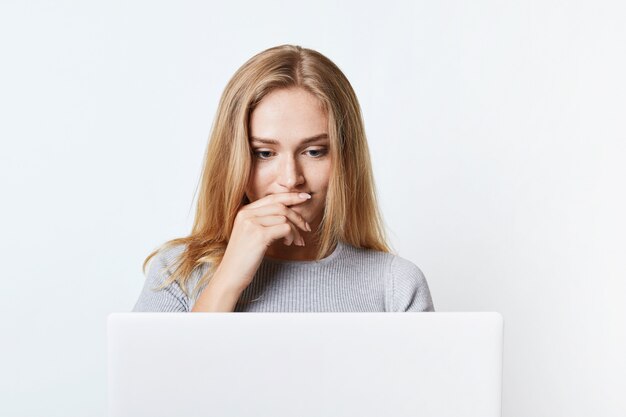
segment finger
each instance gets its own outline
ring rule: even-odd
[[[286,217],[296,226],[307,232],[311,231],[310,227],[305,219],[298,213],[294,210],[280,203],[263,206],[253,209],[248,209],[246,214],[253,217],[257,217],[273,215],[281,215]]]
[[[288,222],[290,225],[292,229],[291,240],[290,244],[294,242],[296,242],[298,246],[304,246],[304,240],[293,223],[289,222]]]
[[[292,227],[289,223],[283,223],[285,222],[274,225],[266,227],[266,230],[269,235],[271,240],[274,241],[285,237],[285,244],[288,245],[292,244],[293,240],[293,236],[290,232]],[[291,239],[291,241],[287,241],[287,239]]]
[[[304,244],[304,240],[296,228],[295,225],[286,219],[286,217],[281,215],[275,215],[269,216],[256,217],[253,221],[258,224],[267,227],[286,223],[290,225],[291,231],[288,235],[284,236],[285,240],[285,244],[289,246],[294,242],[298,242],[302,247]]]
[[[246,205],[245,207],[250,209],[259,207],[275,203],[281,203],[287,206],[298,204],[308,201],[311,197],[310,194],[302,193],[291,192],[287,193],[282,193],[272,194],[268,195]],[[299,196],[300,195],[309,196],[305,198]]]

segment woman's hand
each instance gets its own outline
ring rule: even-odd
[[[268,248],[278,239],[284,239],[286,245],[295,244],[304,247],[304,241],[298,228],[306,232],[312,231],[304,218],[290,207],[305,202],[312,197],[305,193],[297,193],[293,192],[268,195],[242,207],[237,214],[227,248],[221,263],[218,268],[220,273],[219,278],[222,286],[241,292],[250,284]]]

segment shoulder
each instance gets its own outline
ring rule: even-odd
[[[390,303],[391,311],[434,311],[434,308],[428,284],[425,276],[421,269],[414,263],[409,260],[393,254],[388,254],[389,269],[388,272],[388,286],[390,290]]]
[[[360,279],[371,277],[382,280],[384,284],[385,311],[435,311],[428,284],[425,275],[417,265],[409,260],[392,253],[372,249],[358,248],[350,245],[346,245],[347,250],[343,257],[343,262],[355,266],[361,273]]]
[[[161,248],[149,261],[148,274],[148,278],[156,284],[159,285],[163,283],[174,271],[178,265],[177,264],[181,256],[185,249],[186,245],[178,244],[178,245]]]
[[[176,281],[171,282],[165,285],[166,282],[176,269],[178,260],[184,249],[184,245],[178,245],[173,247],[169,246],[163,247],[151,257],[148,263],[148,268],[143,288],[135,305],[132,311],[139,312],[182,312],[189,311],[189,304],[187,296]]]
[[[375,266],[384,265],[386,268],[394,255],[393,254],[369,248],[365,248],[353,246],[345,242],[340,242],[343,250],[341,258],[342,262],[354,265],[357,265],[363,268],[371,268],[373,271]]]

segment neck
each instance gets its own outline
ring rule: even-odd
[[[300,233],[305,242],[305,246],[297,246],[295,243],[290,246],[284,245],[284,239],[280,239],[274,242],[266,251],[265,256],[276,259],[305,261],[314,260],[319,249],[319,245],[313,240],[312,233]]]

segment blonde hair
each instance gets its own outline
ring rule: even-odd
[[[276,89],[301,88],[317,97],[327,116],[332,169],[323,216],[315,241],[320,247],[315,259],[321,259],[329,255],[339,240],[356,247],[390,252],[382,218],[379,212],[368,146],[360,107],[353,88],[341,70],[328,58],[316,51],[295,45],[281,45],[262,51],[251,58],[237,70],[223,91],[212,127],[202,170],[195,218],[190,236],[169,240],[150,254],[143,263],[144,274],[149,260],[162,250],[182,244],[184,249],[177,261],[177,265],[159,289],[176,281],[188,297],[187,283],[195,269],[207,264],[208,268],[195,287],[194,294],[197,298],[202,287],[207,284],[223,258],[238,211],[249,202],[245,194],[252,164],[251,151],[248,140],[249,118],[253,110],[267,94]]]

